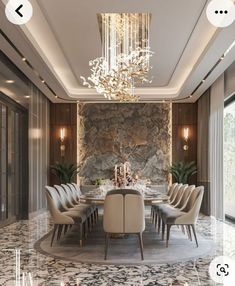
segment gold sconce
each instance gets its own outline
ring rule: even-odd
[[[183,140],[184,138],[183,150],[186,151],[189,149],[188,141],[189,139],[189,129],[190,128],[186,127],[184,128],[183,129]]]
[[[64,143],[66,135],[65,128],[61,128],[60,131],[60,145],[61,157],[64,157],[65,155],[65,145]]]

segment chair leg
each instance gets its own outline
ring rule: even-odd
[[[68,229],[68,225],[65,225],[64,228],[64,235],[67,233]]]
[[[162,240],[164,240],[165,230],[165,223],[166,222],[162,221]]]
[[[103,259],[107,260],[108,250],[109,246],[109,242],[110,236],[109,238],[109,233],[105,233],[105,258]]]
[[[57,242],[60,238],[63,230],[63,225],[59,225],[58,227],[57,236]]]
[[[167,225],[167,232],[166,245],[167,249],[168,247],[168,246],[170,235],[170,230],[172,225],[168,224]]]
[[[80,226],[80,247],[84,246],[83,245],[83,235],[84,227],[83,229],[83,224],[81,221]]]
[[[160,234],[161,222],[161,218],[159,213],[158,215],[158,234]]]
[[[158,219],[157,211],[154,215],[155,219],[154,220],[154,224],[156,230]]]
[[[53,230],[53,232],[51,242],[51,248],[54,240],[55,235],[58,225],[55,224]]]
[[[191,232],[190,225],[186,225],[186,229],[187,231],[188,237],[190,240],[191,242],[192,240],[192,236]]]
[[[195,225],[191,225],[193,232],[196,243],[197,247],[200,246],[198,244],[197,235],[196,234]]]
[[[94,213],[92,213],[90,217],[91,217],[91,228],[95,227],[94,226]]]
[[[184,235],[185,233],[184,225],[181,225],[181,228]]]
[[[143,242],[142,233],[138,233],[139,240],[141,252],[141,260],[144,260],[143,249]]]

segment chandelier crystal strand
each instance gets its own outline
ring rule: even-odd
[[[82,76],[83,84],[89,88],[95,88],[98,93],[103,94],[106,98],[123,102],[134,101],[138,101],[139,97],[134,93],[136,83],[138,84],[149,83],[152,81],[148,79],[148,74],[151,69],[150,62],[153,53],[150,49],[149,43],[150,13],[144,13],[140,14],[136,13],[131,14],[127,13],[115,14],[117,13],[100,13],[101,25],[102,57],[90,61],[91,73],[87,80]]]

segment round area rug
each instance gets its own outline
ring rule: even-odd
[[[171,228],[170,240],[168,249],[165,245],[165,241],[161,241],[161,237],[157,234],[153,225],[151,224],[149,219],[146,219],[146,229],[143,235],[144,251],[144,261],[141,260],[139,241],[137,235],[129,235],[122,238],[114,238],[110,240],[110,243],[107,260],[104,260],[104,249],[105,245],[104,234],[102,226],[102,220],[101,217],[97,224],[89,234],[84,247],[79,247],[79,231],[78,227],[74,226],[58,241],[55,240],[52,248],[50,244],[52,232],[49,233],[36,242],[34,247],[39,252],[45,255],[64,260],[85,263],[110,264],[128,264],[132,265],[147,264],[156,264],[175,263],[190,260],[212,254],[215,249],[215,245],[213,240],[209,240],[197,234],[199,245],[198,249],[194,240],[190,241],[187,236],[176,225]]]

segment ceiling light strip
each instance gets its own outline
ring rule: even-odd
[[[3,37],[10,45],[21,58],[24,62],[33,72],[47,88],[55,97],[56,95],[56,94],[52,88],[51,88],[34,68],[31,64],[24,56],[19,50],[12,42],[2,30],[0,30],[0,33]]]

